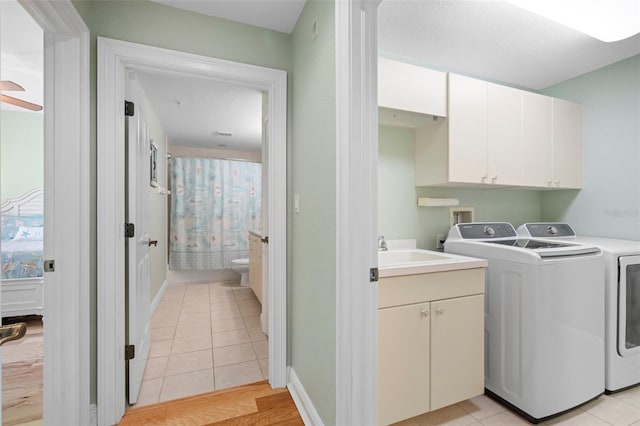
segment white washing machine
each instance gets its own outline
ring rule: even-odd
[[[640,241],[586,237],[577,237],[569,224],[563,223],[528,223],[519,227],[517,231],[520,235],[567,240],[598,246],[603,252],[605,261],[605,318],[605,393],[612,393],[640,384]]]
[[[604,392],[604,325],[602,319],[604,312],[604,265],[602,252],[598,247],[568,242],[518,238],[515,228],[508,222],[493,223],[462,223],[452,227],[445,242],[445,251],[488,260],[485,294],[485,390],[488,395],[508,405],[534,423],[556,416],[596,398]]]

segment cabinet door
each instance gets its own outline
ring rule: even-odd
[[[546,187],[552,185],[552,169],[551,165],[552,155],[552,98],[550,97],[529,92],[522,91],[523,115],[522,120],[523,146],[523,182],[524,186]]]
[[[446,116],[446,74],[441,72],[384,58],[378,58],[378,106],[439,116]]]
[[[488,121],[487,128],[488,139],[487,143],[488,151],[488,183],[508,185],[522,185],[522,141],[521,125],[522,121],[522,95],[520,90],[491,83],[488,83],[487,88]]]
[[[262,304],[262,244],[260,238],[250,233],[249,240],[249,285],[259,302]]]
[[[378,355],[377,414],[379,425],[388,425],[429,411],[429,303],[422,303],[378,310]]]
[[[484,389],[484,295],[479,295],[470,296],[440,301],[431,303],[431,411],[482,394]]]
[[[487,83],[483,81],[453,74],[449,74],[448,98],[449,102],[448,110],[449,130],[449,182],[477,183],[487,183]]]
[[[553,171],[553,186],[564,188],[581,188],[581,105],[561,99],[553,98],[553,155],[552,159]]]

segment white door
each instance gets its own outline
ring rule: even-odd
[[[133,345],[133,358],[127,361],[127,397],[129,404],[134,404],[137,399],[150,347],[150,301],[149,278],[149,248],[151,244],[149,233],[150,225],[149,203],[150,167],[150,144],[147,126],[137,94],[139,87],[134,72],[129,72],[127,80],[126,99],[133,104],[133,115],[127,116],[125,125],[127,165],[126,172],[126,184],[127,192],[125,208],[125,216],[127,224],[133,224],[133,236],[126,239],[126,323],[125,321],[127,349]]]
[[[269,184],[269,142],[268,138],[269,130],[269,119],[267,115],[267,108],[263,106],[262,150],[262,188],[261,192],[262,196],[262,232],[263,236],[261,269],[262,275],[261,279],[262,299],[261,328],[265,334],[269,335],[269,326],[268,322],[270,302],[269,295],[269,289],[270,285],[269,280],[269,247],[268,243],[269,227]],[[264,97],[269,96],[264,93]],[[269,354],[270,359],[272,354]]]

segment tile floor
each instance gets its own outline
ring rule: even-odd
[[[151,321],[151,347],[136,407],[259,381],[268,378],[268,347],[267,338],[260,328],[260,304],[250,288],[240,286],[236,283],[222,283],[196,284],[173,284],[166,291]]]
[[[483,395],[445,408],[400,422],[395,425],[408,426],[467,426],[471,425],[496,426],[532,425],[528,421],[491,399]],[[640,426],[640,386],[628,390],[610,395],[603,395],[591,402],[564,415],[541,424],[548,425],[585,426],[622,426],[635,425]]]

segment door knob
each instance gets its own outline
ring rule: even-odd
[[[26,334],[27,326],[25,322],[21,322],[0,327],[0,346],[10,341],[15,340],[21,339]]]
[[[159,240],[150,240],[149,239],[148,244],[149,247],[153,245],[155,247],[157,247],[158,241]]]

